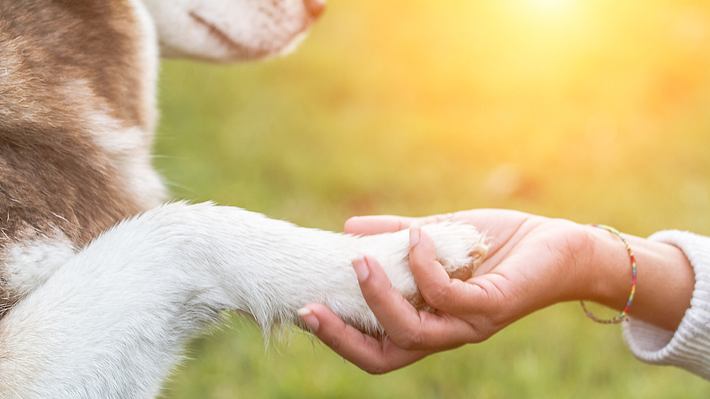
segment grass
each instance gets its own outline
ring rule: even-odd
[[[445,4],[420,0],[342,0],[335,2],[300,51],[287,58],[259,64],[219,66],[172,61],[164,65],[161,83],[162,122],[158,139],[156,165],[168,179],[176,198],[236,205],[309,226],[339,230],[346,216],[368,213],[425,214],[477,207],[512,208],[579,221],[608,223],[640,236],[671,227],[710,234],[710,80],[710,6],[638,1],[553,2],[539,0],[487,2],[453,0]],[[591,324],[573,303],[547,309],[516,323],[487,342],[431,357],[407,369],[376,378],[363,373],[298,331],[266,350],[259,332],[248,322],[230,318],[228,326],[195,341],[190,348],[191,360],[175,373],[163,396],[167,398],[389,398],[393,397],[454,398],[581,397],[706,398],[710,387],[699,378],[673,368],[647,366],[635,360],[626,349],[617,328]]]

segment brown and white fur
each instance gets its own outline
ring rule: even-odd
[[[179,359],[184,343],[227,309],[250,314],[267,332],[273,324],[297,322],[296,310],[310,302],[324,302],[346,319],[366,331],[379,332],[378,323],[362,299],[349,261],[368,252],[380,259],[395,287],[411,298],[418,294],[406,263],[407,232],[368,237],[356,237],[299,227],[236,208],[209,204],[165,203],[166,190],[151,165],[150,148],[156,119],[155,96],[159,46],[162,54],[220,61],[258,59],[278,55],[295,46],[322,9],[320,0],[0,0],[0,398],[143,398],[157,396],[162,382]],[[473,227],[455,224],[436,224],[423,227],[436,240],[438,255],[450,272],[470,269],[486,250],[480,235]]]

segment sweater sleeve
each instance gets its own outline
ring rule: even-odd
[[[690,233],[678,231],[663,231],[652,235],[650,239],[674,245],[683,251],[693,267],[695,278],[695,284],[690,307],[686,312],[678,328],[674,333],[631,318],[623,327],[625,341],[636,357],[645,362],[662,365],[674,365],[685,369],[706,379],[710,379],[710,237],[704,237]]]

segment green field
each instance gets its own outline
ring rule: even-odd
[[[239,206],[309,226],[338,230],[349,215],[373,213],[425,214],[477,207],[513,208],[585,222],[604,222],[641,236],[667,227],[710,233],[710,7],[677,2],[536,0],[503,1],[341,0],[334,2],[303,47],[292,56],[259,64],[220,66],[173,61],[164,64],[161,83],[162,118],[155,159],[176,197]],[[677,369],[647,366],[635,360],[625,347],[617,327],[599,326],[585,319],[575,303],[542,311],[508,328],[485,343],[434,356],[407,369],[377,377],[364,374],[304,334],[295,330],[266,349],[258,329],[238,319],[192,343],[187,363],[175,373],[165,392],[165,398],[464,398],[574,397],[585,398],[710,398],[710,384]]]

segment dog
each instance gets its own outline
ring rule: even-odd
[[[415,304],[418,291],[407,265],[408,237],[406,232],[360,237],[300,227],[234,207],[167,201],[166,189],[151,164],[151,144],[157,117],[155,96],[159,55],[223,62],[258,60],[282,55],[294,49],[323,10],[322,0],[0,0],[0,398],[144,398],[159,395],[161,384],[180,359],[185,343],[228,310],[250,315],[267,334],[274,325],[298,323],[297,310],[307,303],[324,303],[349,322],[366,332],[381,333],[380,325],[363,300],[350,261],[366,253],[378,257],[396,289]],[[484,238],[474,227],[450,222],[422,226],[436,243],[437,256],[450,274],[469,275],[486,254]]]

